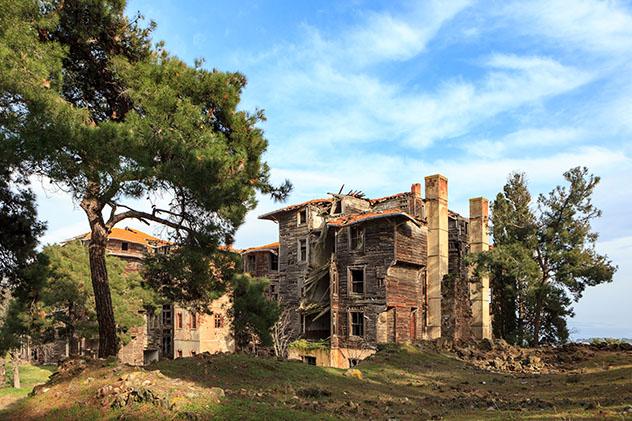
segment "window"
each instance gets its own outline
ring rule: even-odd
[[[129,243],[125,242],[122,242],[121,244],[121,248],[123,251],[127,251],[129,248]]]
[[[359,364],[360,360],[358,359],[350,358],[349,360],[348,358],[349,366],[350,368],[355,367]]]
[[[307,244],[307,239],[300,239],[299,242],[299,253],[298,260],[301,262],[306,262],[307,260],[308,247]]]
[[[178,312],[176,318],[176,328],[181,329],[183,328],[183,316],[181,312]]]
[[[297,213],[297,225],[302,225],[306,223],[307,221],[307,208],[304,208]]]
[[[256,261],[256,257],[254,254],[250,254],[247,258],[247,266],[246,271],[249,272],[254,273],[255,271]]]
[[[338,214],[342,213],[342,202],[341,200],[337,200],[335,204],[334,213],[334,214]]]
[[[353,336],[364,337],[364,312],[351,312],[351,333]]]
[[[302,358],[304,363],[305,363],[309,365],[316,365],[316,357],[310,356],[303,356]]]
[[[279,268],[278,263],[279,262],[278,255],[273,253],[271,254],[270,255],[270,270],[277,271],[278,271]]]
[[[178,350],[177,352],[177,356],[178,358],[182,358],[183,356],[183,352],[182,350]]]
[[[196,355],[196,351],[191,350],[193,351],[191,351],[191,356],[195,356]]]
[[[360,251],[364,250],[364,228],[356,226],[350,226],[350,247],[352,251]]]
[[[197,329],[198,327],[198,315],[195,313],[191,313],[191,329]]]
[[[215,314],[214,317],[214,325],[216,329],[222,328],[223,327],[224,321],[222,315],[218,314]]]
[[[378,288],[383,288],[385,284],[384,279],[385,278],[381,277],[377,279],[377,284]]]
[[[163,356],[170,357],[171,357],[171,337],[168,333],[162,336],[162,350]]]
[[[364,294],[364,268],[349,268],[349,275],[351,283],[351,293],[358,294]]]
[[[172,315],[171,306],[169,305],[163,305],[162,316],[162,325],[166,327],[171,325],[172,321]]]

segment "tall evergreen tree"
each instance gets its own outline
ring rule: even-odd
[[[242,74],[204,70],[201,60],[190,66],[165,51],[161,44],[152,47],[150,35],[154,25],[142,26],[142,17],[126,18],[124,0],[0,0],[0,131],[3,143],[20,155],[31,171],[47,178],[70,193],[85,213],[91,229],[89,258],[99,331],[99,356],[115,355],[117,351],[116,326],[105,258],[105,250],[108,232],[118,223],[129,218],[161,224],[170,229],[177,250],[210,262],[218,244],[231,238],[249,210],[254,208],[256,191],[278,198],[284,198],[291,187],[288,182],[277,188],[269,184],[269,167],[261,160],[268,144],[257,125],[264,117],[260,110],[253,114],[237,109],[246,80]],[[138,208],[139,199],[152,201],[152,210]],[[201,282],[183,282],[183,287],[205,285]],[[184,252],[192,247],[199,251],[195,253]],[[222,276],[220,267],[215,276]]]
[[[572,303],[579,300],[587,287],[612,281],[616,268],[606,256],[597,253],[595,246],[598,234],[592,231],[591,222],[602,213],[593,205],[591,198],[600,178],[589,174],[587,168],[577,167],[563,173],[568,185],[556,187],[549,195],[540,195],[535,209],[523,174],[511,174],[502,192],[498,194],[493,205],[492,228],[494,248],[477,256],[479,269],[489,271],[492,276],[493,324],[494,334],[515,343],[537,345],[541,343],[565,342],[569,336],[566,319],[573,316]]]

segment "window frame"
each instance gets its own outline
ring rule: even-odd
[[[190,313],[190,317],[191,323],[190,321],[191,329],[192,330],[197,330],[199,326],[198,327],[199,323],[198,316],[196,312],[192,312]]]
[[[224,326],[224,322],[222,314],[216,313],[214,315],[214,328],[217,329],[222,329]]]
[[[176,325],[176,329],[183,329],[184,323],[183,317],[183,313],[180,311],[176,313],[176,319],[175,323]]]
[[[347,267],[347,288],[349,296],[364,296],[367,290],[366,279],[366,265],[352,265]],[[353,272],[361,271],[362,269],[362,292],[358,292],[354,291],[354,285],[353,276]]]
[[[301,263],[306,263],[308,262],[309,254],[309,243],[308,238],[301,238],[297,239],[297,248],[298,262]],[[303,256],[302,248],[302,244],[303,240],[305,243],[305,256]]]
[[[278,254],[274,253],[270,253],[269,258],[269,265],[270,271],[279,271],[279,258]],[[277,268],[273,267],[273,262],[276,261],[276,267]]]
[[[359,252],[363,253],[365,250],[365,242],[366,234],[365,236],[366,231],[365,227],[360,224],[353,224],[348,227],[348,240],[349,244],[348,244],[350,252]],[[361,231],[361,245],[359,248],[358,246],[354,247],[353,242],[354,242],[354,238],[358,238],[358,235],[354,236],[353,233],[354,229],[360,231]]]
[[[308,207],[305,207],[299,210],[298,210],[296,218],[297,222],[297,226],[300,226],[307,225],[309,217]]]
[[[349,311],[349,337],[364,338],[365,334],[365,316],[364,311]],[[354,326],[358,326],[358,323],[354,323],[353,319],[354,315],[359,315],[361,322],[360,326],[361,330],[361,335],[354,334]]]

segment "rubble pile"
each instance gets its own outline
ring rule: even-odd
[[[170,400],[168,396],[164,395],[152,388],[152,381],[146,378],[139,372],[134,372],[126,374],[119,378],[117,382],[102,387],[97,390],[96,397],[101,403],[101,406],[117,408],[124,407],[135,402],[142,403],[148,403],[171,410],[175,406]]]
[[[556,366],[547,360],[544,356],[544,351],[540,349],[524,348],[513,346],[502,340],[490,341],[492,340],[483,340],[460,345],[453,345],[451,351],[455,353],[459,359],[467,361],[480,368],[495,371],[521,373],[548,373],[556,370]]]

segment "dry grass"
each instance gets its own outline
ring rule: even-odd
[[[176,399],[179,405],[172,410],[149,404],[135,404],[115,409],[103,405],[96,395],[99,388],[117,381],[126,373],[139,370],[131,367],[111,366],[92,367],[78,376],[60,381],[44,394],[22,400],[0,414],[0,419],[119,419],[273,419],[392,419],[406,420],[429,419],[592,419],[597,418],[632,419],[632,414],[624,411],[632,402],[632,352],[598,352],[591,359],[579,363],[574,372],[542,375],[521,375],[486,372],[444,354],[408,347],[392,347],[357,366],[363,373],[363,380],[343,376],[344,371],[242,355],[220,355],[207,358],[201,356],[161,362],[144,370],[143,378],[151,378],[152,384],[162,393]],[[206,391],[213,387],[221,387],[227,394],[218,404]]]

